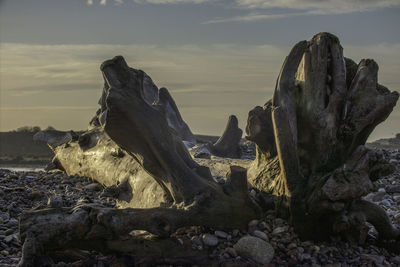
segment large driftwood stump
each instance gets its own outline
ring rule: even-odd
[[[24,244],[20,266],[36,266],[40,257],[63,248],[73,248],[94,249],[104,251],[130,252],[140,255],[152,253],[166,247],[174,248],[171,241],[161,241],[154,245],[158,250],[149,250],[139,242],[135,242],[128,234],[133,230],[145,230],[159,237],[167,237],[177,229],[184,226],[201,225],[219,228],[246,228],[249,220],[260,215],[260,209],[247,194],[247,185],[246,168],[231,166],[225,185],[220,185],[213,181],[209,168],[198,165],[191,157],[181,139],[169,125],[165,115],[159,107],[160,103],[153,105],[146,101],[144,92],[146,77],[144,72],[129,68],[122,57],[116,57],[103,63],[101,67],[106,84],[101,101],[102,107],[97,117],[98,126],[80,136],[76,143],[68,143],[59,149],[64,153],[57,153],[57,160],[75,171],[96,176],[96,165],[98,170],[99,179],[105,179],[103,183],[121,184],[131,175],[140,181],[138,189],[135,181],[126,182],[124,196],[134,198],[133,194],[145,190],[151,190],[146,185],[150,177],[156,181],[164,196],[151,202],[144,201],[140,206],[151,206],[161,202],[166,202],[163,206],[146,209],[111,209],[94,205],[86,205],[70,208],[30,211],[23,214],[20,221],[20,234]],[[101,131],[102,129],[123,151],[118,150]],[[88,158],[87,162],[76,157]],[[103,151],[110,148],[115,148],[110,151]]]
[[[249,180],[252,185],[263,193],[273,196],[278,213],[291,219],[296,231],[304,238],[323,239],[334,234],[340,234],[351,241],[364,242],[368,229],[364,222],[370,222],[378,231],[381,239],[399,239],[400,232],[392,226],[384,210],[372,203],[360,199],[372,189],[372,181],[384,175],[389,174],[392,169],[379,154],[364,147],[365,142],[374,128],[388,117],[396,103],[399,96],[397,92],[391,92],[377,82],[378,65],[372,59],[364,59],[357,65],[351,60],[344,57],[338,38],[328,33],[319,33],[310,42],[302,41],[293,48],[283,64],[276,86],[273,98],[262,107],[257,107],[250,111],[246,130],[248,139],[253,140],[257,145],[257,156],[249,171]]]

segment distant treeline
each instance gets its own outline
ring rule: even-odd
[[[9,131],[14,133],[17,132],[32,133],[36,133],[42,130],[39,126],[22,126],[24,127],[20,127],[15,130]],[[55,128],[51,126],[48,126],[45,130],[55,130]]]
[[[57,130],[54,127],[50,126],[44,129],[42,129],[38,126],[24,126],[8,132],[0,132],[0,163],[3,161],[14,161],[18,162],[22,160],[26,160],[28,157],[31,160],[46,159],[50,159],[53,155],[52,151],[45,142],[37,141],[33,141],[33,136],[38,132],[42,130]],[[200,135],[195,135],[198,142],[203,143],[212,142],[212,143],[216,142],[219,137],[218,136]],[[75,132],[79,134],[82,132]]]
[[[53,153],[46,143],[37,141],[33,141],[33,135],[41,130],[41,128],[37,126],[24,126],[12,131],[6,132],[0,132],[0,157],[3,159],[13,159],[17,160],[20,157],[45,158],[52,158]],[[45,129],[55,129],[50,126]]]

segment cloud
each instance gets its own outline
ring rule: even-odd
[[[260,9],[283,8],[298,10],[320,10],[321,12],[332,13],[347,13],[369,11],[374,10],[379,8],[396,7],[400,7],[400,2],[397,0],[382,0],[378,1],[374,0],[306,0],[236,0],[236,3],[239,7],[249,9]]]
[[[14,107],[10,107],[4,106],[6,107],[0,107],[0,111],[46,111],[65,110],[75,110],[73,111],[80,110],[87,110],[94,111],[98,108],[95,106],[26,106]]]
[[[124,0],[114,0],[114,5],[118,5],[116,6],[123,4],[124,2]],[[107,0],[99,0],[99,4],[103,6],[106,6],[107,4]],[[94,1],[95,0],[87,0],[87,5],[89,6],[93,5]]]
[[[213,24],[217,23],[234,22],[248,22],[261,20],[276,19],[284,18],[288,17],[299,16],[310,14],[309,12],[304,12],[300,13],[274,14],[269,14],[251,13],[239,16],[230,17],[224,18],[218,18],[206,21],[201,24]]]
[[[236,0],[236,7],[245,10],[252,10],[252,12],[242,15],[237,16],[213,19],[203,22],[203,24],[210,24],[230,22],[248,22],[261,20],[278,19],[298,16],[323,15],[344,14],[358,12],[367,12],[382,8],[400,7],[400,1],[396,0],[383,0],[379,1],[371,0],[323,0],[319,1],[311,0]],[[264,12],[268,10],[268,14]]]
[[[22,125],[39,125],[44,127],[52,125],[58,128],[84,129],[94,114],[103,86],[103,79],[99,67],[101,62],[119,54],[124,56],[130,67],[144,70],[159,87],[167,87],[173,96],[183,116],[193,131],[199,133],[220,134],[225,126],[229,115],[234,114],[238,116],[241,128],[245,126],[248,111],[257,105],[262,105],[271,97],[282,62],[292,47],[287,46],[218,44],[200,45],[156,45],[152,44],[134,45],[43,45],[8,43],[1,43],[0,56],[2,63],[0,67],[0,86],[1,90],[0,107],[0,130],[14,129]],[[380,66],[379,82],[393,90],[400,90],[400,82],[398,78],[400,71],[400,44],[382,44],[376,45],[343,45],[345,56],[352,58],[357,62],[363,58],[374,58]],[[399,133],[400,120],[395,115],[400,113],[400,107],[396,107],[387,126]],[[378,139],[388,131],[383,129],[375,135]]]

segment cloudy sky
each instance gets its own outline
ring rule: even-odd
[[[229,114],[237,114],[242,129],[245,125],[248,111],[257,105],[261,105],[271,97],[282,62],[294,44],[301,40],[309,39],[318,32],[327,31],[335,34],[340,38],[346,56],[358,61],[364,58],[374,58],[380,66],[379,81],[391,89],[400,91],[400,1],[394,0],[175,0],[0,0],[0,132],[26,125],[53,126],[60,129],[85,129],[96,109],[103,82],[99,67],[101,62],[116,55],[123,55],[130,66],[142,69],[151,76],[157,85],[167,87],[175,99],[184,118],[195,133],[222,134]],[[400,108],[396,107],[390,118],[375,131],[371,139],[391,136],[400,131]]]

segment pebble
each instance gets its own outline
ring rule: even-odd
[[[91,183],[91,184],[84,186],[83,189],[91,191],[99,191],[103,189],[103,187],[98,183]]]
[[[248,223],[249,231],[201,228],[195,231],[182,233],[177,239],[183,246],[187,245],[196,250],[201,250],[209,255],[210,259],[217,260],[221,266],[255,266],[254,261],[261,262],[256,253],[258,248],[254,249],[252,256],[236,249],[244,237],[256,239],[263,244],[267,244],[275,251],[267,266],[344,266],[395,266],[400,264],[400,256],[388,252],[382,248],[375,246],[376,240],[368,237],[364,247],[350,245],[337,239],[327,242],[300,241],[285,219],[275,217],[275,213],[271,212],[262,218],[255,218]],[[35,207],[45,207],[48,200],[47,196],[61,196],[62,206],[73,206],[81,200],[81,203],[97,203],[107,206],[113,207],[116,202],[108,202],[106,198],[116,198],[115,194],[99,198],[102,186],[89,179],[73,176],[69,176],[63,173],[49,173],[41,172],[27,174],[23,172],[8,172],[0,169],[0,184],[6,187],[25,187],[25,190],[6,192],[0,189],[0,221],[0,266],[15,266],[21,255],[21,246],[18,242],[18,218],[21,211]],[[377,191],[369,193],[365,198],[381,206],[389,215],[392,222],[400,224],[400,168],[398,167],[395,174],[381,178],[373,183]],[[104,262],[95,265],[102,266],[108,261],[98,259],[107,259],[111,262],[111,256],[102,256],[93,252],[87,252],[98,262]],[[58,266],[68,266],[72,263],[58,263]],[[25,177],[35,175],[35,179]],[[263,239],[266,235],[267,239]]]
[[[386,194],[386,192],[378,192],[372,197],[372,201],[377,202],[383,200],[383,199]]]
[[[385,199],[381,201],[381,204],[389,208],[391,207],[391,203],[386,199]]]
[[[63,200],[61,196],[51,196],[48,200],[48,206],[50,206],[52,208],[58,208],[63,207]]]
[[[235,248],[229,247],[225,249],[225,252],[231,256],[231,257],[236,258],[238,256],[236,250],[234,249]]]
[[[34,191],[33,189],[29,195],[29,198],[32,200],[40,200],[43,196],[43,194],[39,191],[34,189]]]
[[[272,246],[268,243],[257,237],[249,236],[244,236],[234,245],[234,249],[240,256],[244,257],[248,257],[261,264],[266,264],[270,263],[274,255],[274,250]]]
[[[400,185],[393,185],[395,186],[390,186],[387,188],[387,192],[390,193],[400,193]]]
[[[9,254],[10,253],[6,250],[2,250],[0,253],[4,256],[8,256]]]
[[[239,235],[240,231],[238,229],[234,229],[232,232],[232,236],[235,237],[237,237]]]
[[[268,237],[264,232],[257,230],[256,229],[253,233],[254,236],[259,238],[263,239],[263,240],[268,242],[269,241]]]
[[[381,192],[386,193],[386,192],[385,188],[380,188],[379,187],[378,192]]]
[[[287,231],[288,229],[288,227],[286,226],[281,226],[283,227],[278,227],[274,228],[273,232],[272,230],[272,235],[278,235],[283,233]]]
[[[14,238],[14,235],[8,235],[10,236],[6,236],[4,239],[4,240],[6,243],[10,243]]]
[[[74,206],[80,198],[88,198],[91,202],[98,201],[101,205],[109,207],[114,207],[115,203],[111,203],[103,199],[99,199],[98,195],[92,194],[89,195],[82,190],[82,187],[94,183],[89,179],[76,176],[69,176],[64,173],[29,172],[16,172],[0,169],[0,184],[6,188],[15,188],[24,187],[26,190],[10,190],[5,193],[0,189],[0,223],[0,266],[16,266],[21,256],[21,245],[18,241],[18,234],[19,216],[22,211],[31,209],[33,207],[45,208],[48,202],[55,207],[64,206]],[[48,192],[48,195],[52,195],[49,200],[44,192]],[[68,185],[63,183],[68,181]],[[55,199],[51,197],[57,196]]]
[[[217,245],[219,241],[217,237],[211,234],[205,233],[207,234],[203,234],[201,238],[204,244],[205,245],[209,246],[213,247],[211,246],[215,246]]]
[[[248,223],[248,227],[256,227],[258,225],[259,221],[255,219],[253,220],[252,220]]]
[[[226,239],[228,238],[228,234],[226,232],[220,231],[215,231],[214,235],[215,233],[215,237],[216,236],[220,238]]]
[[[197,236],[193,236],[191,239],[192,243],[197,246],[201,246],[203,245],[202,241],[200,237],[196,235]]]
[[[8,227],[18,226],[19,223],[17,219],[10,219],[7,224]]]

